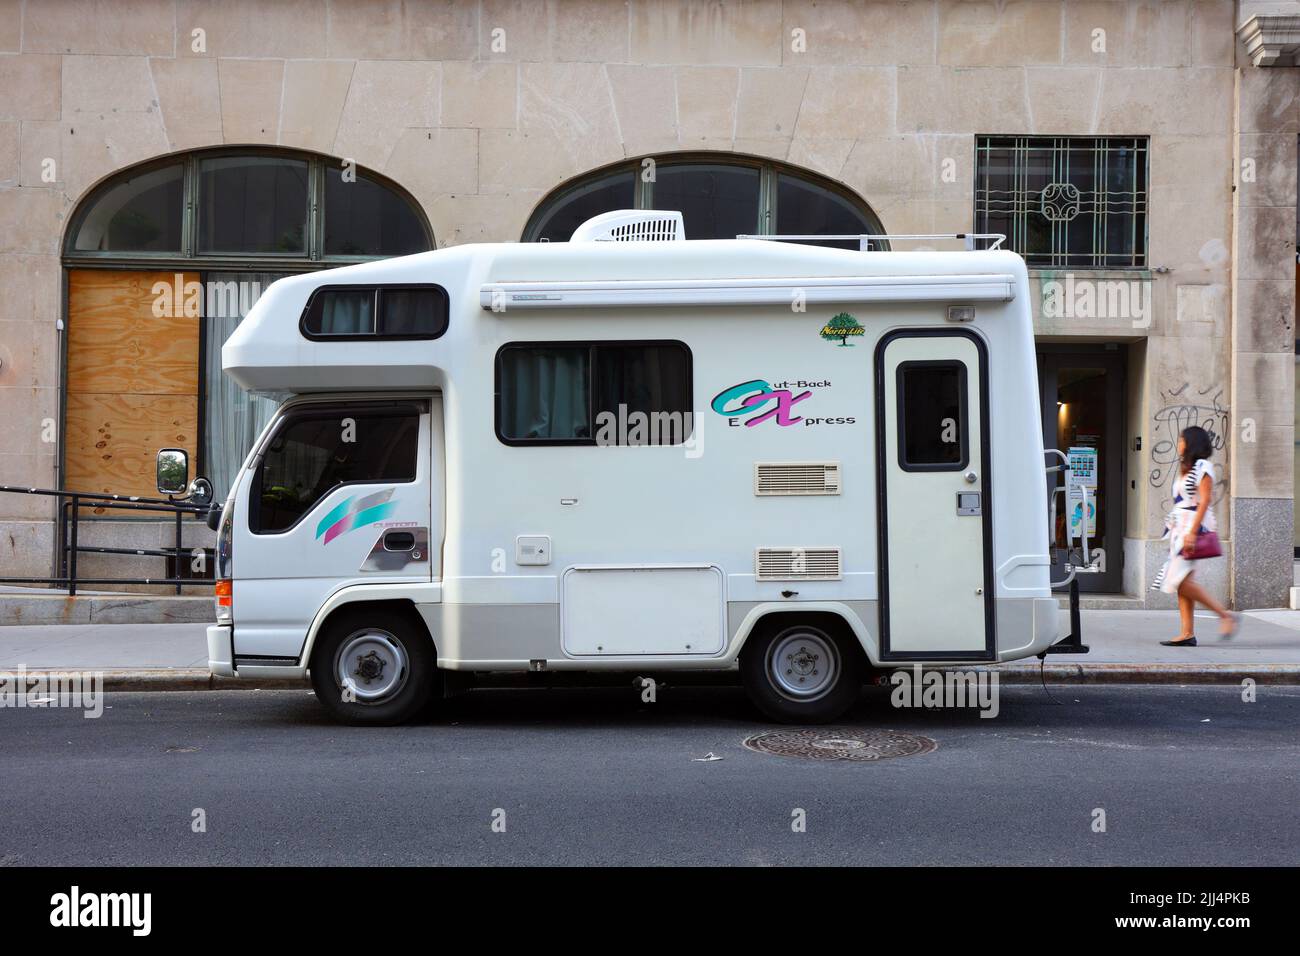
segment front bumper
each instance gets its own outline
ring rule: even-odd
[[[233,663],[233,629],[231,625],[215,624],[206,628],[210,672],[216,677],[237,677]]]

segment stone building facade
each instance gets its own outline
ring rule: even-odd
[[[89,198],[139,165],[229,146],[356,165],[413,203],[436,245],[520,240],[555,198],[607,168],[686,156],[703,165],[739,159],[805,176],[848,197],[888,234],[970,232],[990,223],[1014,222],[1033,268],[1043,375],[1046,437],[1093,450],[1105,498],[1104,565],[1091,599],[1126,606],[1165,606],[1146,586],[1162,558],[1172,441],[1183,424],[1209,424],[1218,439],[1220,529],[1230,553],[1208,582],[1240,607],[1284,605],[1293,576],[1297,138],[1300,134],[1300,4],[1211,0],[902,0],[898,2],[639,0],[221,0],[0,0],[0,484],[60,487],[95,443],[71,436],[69,385],[80,273],[97,265],[72,247]],[[0,574],[48,574],[58,529],[48,501],[0,494]],[[1090,199],[1065,177],[1040,190],[1016,177],[1074,157],[1128,172]],[[131,364],[140,344],[125,333],[90,365]],[[1118,211],[1088,232],[1067,227],[1091,201]],[[140,269],[204,269],[197,246],[174,260],[140,261]],[[212,259],[222,269],[275,271],[237,251]],[[204,377],[198,374],[196,429],[203,432]],[[134,268],[130,255],[105,263],[122,272]]]

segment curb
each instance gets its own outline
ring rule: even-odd
[[[1063,684],[1226,684],[1235,685],[1248,678],[1259,684],[1300,684],[1300,664],[1264,664],[1226,663],[1192,664],[1156,663],[1143,664],[1097,662],[1093,663],[1011,664],[973,669],[998,673],[1000,682],[1011,684],[1038,683],[1043,680]]]
[[[162,596],[142,593],[92,593],[73,596],[58,593],[46,594],[3,591],[0,595],[0,626],[35,626],[77,624],[209,624],[215,622],[212,596],[201,594],[169,595]]]
[[[1182,684],[1237,685],[1248,678],[1259,684],[1300,684],[1300,664],[1202,664],[1054,663],[1041,666],[1034,664],[1016,664],[939,669],[996,673],[1003,684],[1037,684],[1044,680],[1053,684]],[[75,669],[71,668],[27,669],[22,671],[29,680],[47,680],[58,675],[96,673],[102,675],[103,690],[117,692],[187,692],[200,691],[310,689],[308,679],[232,679],[214,677],[206,668]],[[7,669],[0,667],[0,675],[7,674]]]

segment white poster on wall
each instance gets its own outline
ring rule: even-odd
[[[1081,485],[1093,489],[1097,488],[1099,461],[1098,449],[1094,447],[1072,446],[1069,450],[1069,459],[1070,467],[1069,482],[1072,486]]]
[[[1085,523],[1085,505],[1083,486],[1072,483],[1069,487],[1067,498],[1069,521],[1069,531],[1071,538],[1077,540],[1083,536],[1092,537],[1096,535],[1096,498],[1092,488],[1088,490],[1086,502],[1086,527]]]

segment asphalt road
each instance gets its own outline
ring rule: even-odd
[[[1038,686],[1003,687],[999,717],[981,720],[974,711],[895,711],[883,689],[870,690],[841,727],[890,729],[927,735],[939,745],[932,753],[870,762],[830,762],[765,755],[741,747],[746,735],[767,730],[736,688],[665,688],[652,706],[628,689],[474,691],[421,724],[389,729],[350,729],[329,722],[308,691],[111,694],[100,720],[65,709],[0,710],[0,865],[201,864],[1125,864],[1296,865],[1300,855],[1300,687],[1262,685],[1253,704],[1232,687],[1053,687],[1056,704]],[[806,833],[791,832],[794,808],[806,810]],[[192,832],[194,809],[204,810],[206,833]],[[1106,833],[1094,832],[1094,809],[1105,810]],[[505,833],[492,830],[497,809],[504,810]]]

